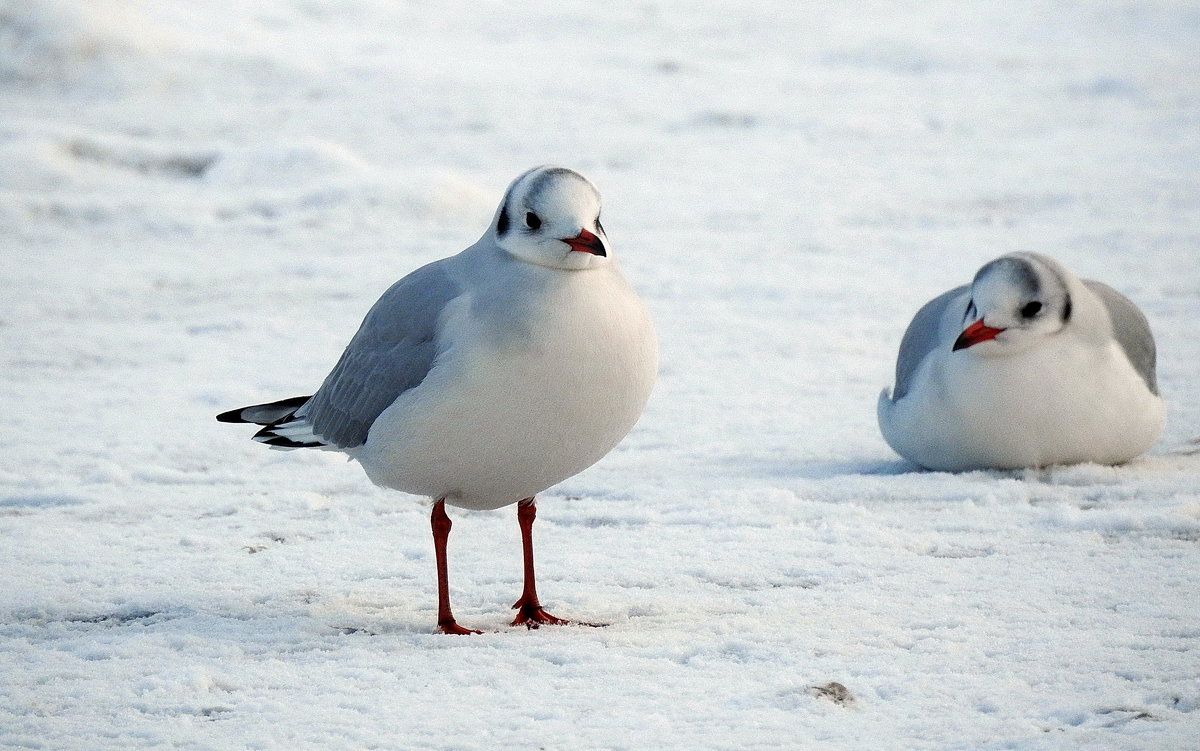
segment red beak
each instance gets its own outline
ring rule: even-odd
[[[1005,329],[994,328],[985,325],[982,318],[969,326],[964,330],[956,340],[952,348],[952,352],[967,348],[976,344],[993,339]]]
[[[573,238],[564,238],[563,242],[567,243],[571,247],[572,251],[584,252],[603,257],[607,255],[604,245],[599,237],[585,229],[581,229],[579,235]]]

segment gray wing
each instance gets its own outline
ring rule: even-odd
[[[1156,380],[1156,345],[1146,317],[1135,304],[1115,289],[1101,282],[1090,280],[1083,280],[1084,285],[1099,297],[1107,309],[1112,325],[1114,336],[1124,351],[1130,362],[1146,383],[1151,392],[1156,395],[1159,393]]]
[[[338,362],[309,402],[296,413],[312,426],[313,432],[327,442],[344,449],[363,445],[374,420],[403,392],[420,384],[429,371],[436,355],[436,338],[440,315],[447,303],[460,294],[461,288],[448,275],[441,261],[417,269],[391,286],[373,306]]]
[[[937,348],[941,342],[939,337],[941,325],[948,307],[958,297],[969,290],[969,285],[963,285],[940,295],[927,303],[918,311],[909,325],[901,341],[896,367],[895,384],[891,398],[896,401],[906,395],[913,379],[920,364],[930,352]]]

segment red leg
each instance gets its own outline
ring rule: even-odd
[[[566,625],[570,622],[547,613],[541,606],[536,591],[532,537],[532,527],[536,517],[536,506],[533,498],[528,498],[518,502],[518,519],[522,536],[524,567],[524,583],[522,595],[513,606],[518,612],[511,625],[524,625],[529,629],[538,628],[541,624]]]
[[[432,506],[431,523],[434,540],[438,585],[438,631],[447,634],[477,634],[483,632],[462,627],[457,624],[450,608],[448,584],[446,544],[453,524],[444,509],[444,499],[440,499]]]

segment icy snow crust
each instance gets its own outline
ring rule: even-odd
[[[142,2],[0,2],[0,377],[0,748],[495,749],[499,748],[1186,749],[1200,738],[1200,169],[1200,15],[1192,2],[766,3],[400,3],[393,0]],[[456,512],[450,562],[456,616],[482,637],[434,636],[434,577],[426,506],[371,485],[357,466],[327,453],[269,451],[212,415],[236,405],[312,392],[374,299],[398,277],[475,240],[511,177],[544,161],[569,164],[591,177],[606,195],[605,226],[627,274],[654,311],[662,343],[661,381],[641,424],[608,459],[543,495],[537,531],[541,595],[552,613],[610,625],[525,631],[505,626],[520,586],[516,512]],[[952,475],[917,471],[890,452],[875,428],[875,395],[890,382],[899,337],[919,305],[1014,248],[1046,252],[1142,305],[1158,337],[1168,428],[1149,456],[1128,466]]]

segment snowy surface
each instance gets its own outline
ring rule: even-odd
[[[0,0],[0,566],[0,748],[488,749],[805,748],[856,749],[1182,749],[1200,746],[1200,291],[1200,11],[1190,0],[801,3],[401,2],[397,0]],[[223,409],[312,391],[380,292],[409,269],[462,248],[480,235],[506,183],[523,169],[552,160],[583,170],[606,194],[605,224],[626,272],[654,311],[663,347],[660,383],[641,424],[612,456],[543,496],[537,531],[541,595],[552,613],[610,625],[529,631],[505,627],[521,574],[515,512],[457,513],[450,554],[455,614],[482,637],[434,636],[434,578],[426,506],[375,486],[335,454],[271,452],[212,416]],[[921,303],[1013,248],[1052,253],[1082,275],[1111,282],[1143,307],[1157,335],[1169,426],[1151,455],[1126,467],[953,475],[918,472],[887,450],[873,417],[905,323]]]

